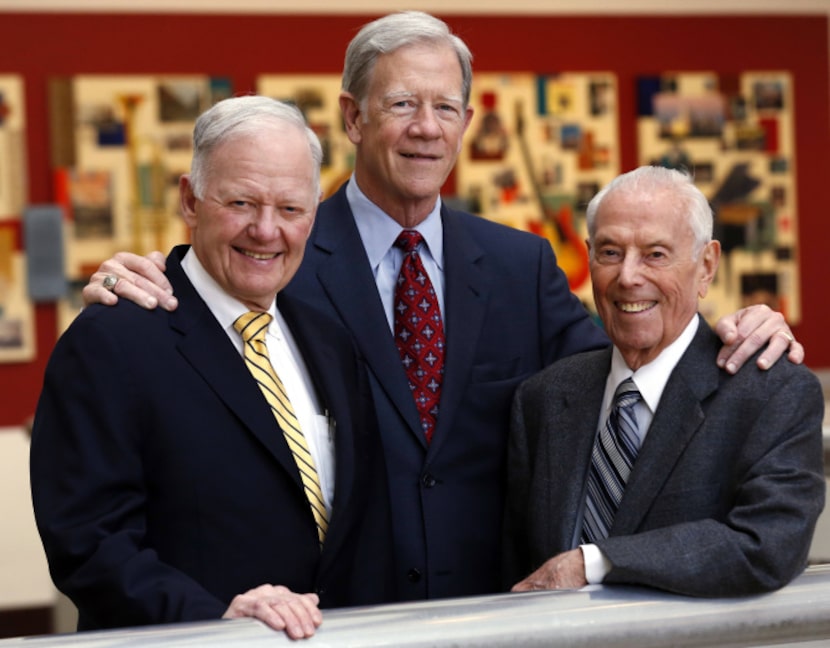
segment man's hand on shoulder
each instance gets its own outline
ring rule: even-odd
[[[265,584],[236,596],[222,618],[228,619],[248,617],[256,618],[276,630],[283,631],[292,639],[301,639],[311,637],[322,622],[322,614],[318,608],[319,598],[315,593],[298,594],[283,586],[274,586]]]
[[[766,350],[757,358],[757,366],[764,370],[768,369],[786,353],[789,360],[798,365],[804,361],[805,354],[804,347],[796,341],[783,315],[765,305],[753,305],[721,318],[714,329],[724,344],[718,355],[717,365],[732,374],[736,373],[753,354],[766,345]]]
[[[164,274],[165,267],[165,257],[160,251],[152,251],[145,257],[128,252],[117,252],[114,257],[103,262],[82,291],[84,305],[96,303],[113,306],[121,296],[147,309],[153,309],[159,306],[168,311],[176,310],[178,303],[172,292],[172,287]]]

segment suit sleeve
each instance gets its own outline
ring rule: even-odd
[[[736,468],[737,478],[724,514],[647,530],[633,535],[612,537],[597,543],[614,566],[603,582],[641,584],[693,596],[742,596],[776,589],[786,584],[805,567],[816,520],[824,505],[825,485],[822,464],[822,439],[823,397],[818,381],[805,370],[791,373],[796,379],[771,382],[766,403],[744,437]],[[722,435],[737,434],[742,422],[717,430]]]
[[[502,585],[506,591],[532,571],[530,561],[531,554],[527,535],[528,523],[530,480],[532,473],[532,456],[535,452],[535,446],[531,452],[529,435],[538,428],[538,422],[528,419],[532,412],[539,408],[525,408],[526,392],[526,383],[517,388],[512,407],[507,455],[507,496],[504,520],[503,563]]]
[[[358,457],[358,467],[361,478],[365,482],[366,501],[361,503],[363,512],[360,524],[352,579],[350,584],[352,591],[351,605],[372,605],[396,601],[393,556],[389,549],[392,545],[392,526],[386,465],[365,362],[356,360],[357,386],[360,406],[355,408],[360,414],[360,430],[354,431],[365,439],[365,452]],[[350,339],[356,359],[360,357],[355,345]]]
[[[593,320],[579,299],[572,293],[566,276],[557,264],[555,256],[549,242],[542,240],[540,244],[541,249],[539,259],[539,293],[538,300],[544,344],[543,356],[545,367],[562,358],[585,351],[602,348],[610,344],[605,333]]]
[[[145,464],[142,460],[142,388],[134,376],[125,346],[136,343],[83,313],[58,342],[48,364],[34,423],[30,460],[31,484],[36,519],[55,584],[79,607],[79,629],[112,627],[221,617],[227,607],[190,578],[163,562],[147,544]]]

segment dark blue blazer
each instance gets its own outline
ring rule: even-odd
[[[734,377],[717,368],[715,361],[722,342],[701,318],[700,329],[669,378],[626,487],[608,538],[596,543],[613,565],[604,582],[644,585],[693,596],[744,596],[782,587],[805,567],[814,529],[825,500],[822,438],[823,396],[819,380],[806,368],[782,360],[765,372],[754,367],[754,358]],[[610,349],[567,358],[524,383],[517,391],[510,436],[507,547],[510,583],[518,582],[551,557],[578,545],[586,482],[611,355]]]
[[[180,268],[184,246],[169,256],[166,271],[181,305],[175,312],[145,311],[122,299],[115,308],[93,306],[84,310],[58,342],[49,362],[34,424],[31,452],[31,478],[35,513],[54,581],[79,607],[81,629],[219,618],[236,595],[265,583],[284,585],[297,592],[318,592],[324,608],[387,601],[389,572],[385,560],[390,539],[385,477],[365,367],[358,358],[348,333],[333,321],[289,295],[278,295],[278,304],[305,359],[320,401],[336,420],[336,484],[330,528],[322,553],[297,469],[281,431],[241,357]]]
[[[557,267],[551,245],[542,238],[443,206],[442,211],[445,269],[445,323],[447,351],[439,417],[432,444],[427,445],[364,248],[345,195],[345,187],[321,204],[303,263],[284,293],[304,298],[349,328],[368,366],[389,475],[394,531],[395,580],[400,598],[406,600],[490,593],[500,590],[500,554],[504,490],[504,464],[510,404],[517,383],[554,361],[576,352],[607,345],[607,340],[569,289],[565,276]]]

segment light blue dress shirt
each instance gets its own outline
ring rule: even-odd
[[[352,176],[346,188],[346,196],[351,209],[371,267],[391,333],[394,329],[393,311],[395,286],[404,255],[403,251],[393,245],[404,228],[365,196]],[[446,318],[444,304],[444,287],[443,232],[440,212],[441,201],[439,196],[432,211],[415,229],[423,236],[424,242],[419,249],[422,262],[435,290],[446,328]]]

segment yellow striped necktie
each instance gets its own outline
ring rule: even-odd
[[[286,391],[271,362],[265,342],[265,335],[272,318],[270,314],[262,312],[248,312],[239,317],[234,323],[234,328],[242,336],[245,362],[265,397],[287,441],[299,470],[302,481],[317,527],[319,543],[322,547],[328,527],[328,520],[318,476],[314,461]]]

